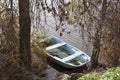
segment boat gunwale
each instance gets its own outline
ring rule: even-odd
[[[53,38],[57,39],[61,41],[60,43],[66,43],[65,45],[66,45],[70,46],[71,50],[72,48],[76,50],[78,51],[76,52],[81,52],[81,54],[75,57],[75,58],[81,55],[82,54],[83,54],[89,59],[83,63],[82,64],[82,61],[80,65],[75,65],[66,61],[65,63],[64,58],[62,59],[58,58],[60,57],[53,56],[46,52],[49,57],[54,59],[62,63],[63,64],[71,66],[73,68],[82,66],[89,62],[90,62],[91,59],[90,58],[88,55],[79,49],[67,43],[57,37],[56,37],[52,35],[53,36],[48,36],[49,39]],[[74,55],[76,53],[71,54]],[[64,46],[63,44],[62,46]],[[69,57],[68,55],[67,57]],[[49,46],[48,45],[48,47],[49,47]],[[61,46],[60,45],[60,47],[61,47]],[[47,48],[47,47],[46,46],[46,48]],[[56,46],[56,48],[57,48],[57,47]],[[47,50],[46,49],[46,51],[47,51]],[[71,55],[70,54],[70,56],[71,56]],[[66,57],[65,56],[65,58],[66,58]],[[74,58],[73,57],[73,59],[74,59]],[[71,60],[72,60],[72,59],[71,58]],[[68,66],[68,68],[69,68],[69,67]]]

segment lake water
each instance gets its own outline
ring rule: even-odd
[[[71,45],[81,50],[90,56],[91,56],[91,52],[92,52],[91,50],[92,46],[90,42],[87,41],[88,37],[85,35],[83,40],[82,36],[81,36],[79,31],[80,27],[79,26],[75,27],[77,26],[73,26],[66,24],[63,26],[61,26],[61,29],[59,26],[59,30],[56,31],[56,25],[60,24],[58,23],[60,22],[56,19],[58,18],[54,18],[51,13],[47,13],[47,14],[39,12],[40,11],[35,10],[35,12],[31,15],[36,15],[31,19],[33,19],[32,22],[33,20],[32,26],[36,26],[34,27],[37,28],[38,31],[41,31],[40,27],[41,29],[42,27],[42,31],[43,29],[45,33],[50,34],[59,38]],[[47,68],[45,77],[49,80],[60,80],[61,76],[65,75],[63,74],[67,74],[71,75],[73,73],[79,73],[81,72],[81,68],[74,69],[70,69],[70,70],[65,68],[61,66],[60,66],[54,62],[50,60],[48,60],[48,66]],[[62,36],[60,36],[60,34],[62,30],[62,28],[65,28],[65,30],[66,31],[62,32]],[[68,32],[71,32],[69,35]]]

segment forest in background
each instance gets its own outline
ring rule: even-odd
[[[55,30],[61,32],[60,37],[64,33],[66,29],[64,27],[65,24],[72,25],[75,27],[80,27],[79,30],[82,36],[87,33],[88,38],[91,42],[93,45],[91,60],[87,67],[88,70],[91,71],[99,66],[106,67],[114,67],[120,65],[120,41],[119,43],[120,37],[120,0],[72,0],[68,1],[62,0],[35,0],[37,1],[31,0],[18,0],[18,3],[13,0],[0,0],[0,66],[0,79],[3,80],[32,80],[32,74],[34,73],[38,75],[39,75],[45,72],[41,70],[46,68],[46,57],[44,48],[43,48],[39,42],[41,35],[43,35],[45,28],[43,24],[41,22],[40,13],[44,14],[44,19],[45,21],[47,17],[45,15],[46,14],[50,12],[57,22]],[[31,23],[33,22],[36,21],[36,25],[35,23],[34,27]],[[33,18],[35,14],[39,15],[34,19]],[[72,34],[69,30],[68,34]],[[41,63],[42,60],[45,63]],[[45,65],[45,66],[40,67],[42,66],[40,65]],[[47,24],[47,21],[44,23]],[[33,33],[32,31],[31,29],[33,29]]]

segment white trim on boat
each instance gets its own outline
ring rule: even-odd
[[[60,43],[47,47],[46,50],[50,50],[64,45],[67,43],[62,42],[64,43]]]
[[[69,56],[62,59],[63,62],[65,62],[69,61],[82,54],[83,53],[77,52]]]

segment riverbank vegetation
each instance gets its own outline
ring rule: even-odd
[[[78,75],[78,78],[74,80],[120,80],[120,66],[117,67],[111,68],[106,69],[108,70],[98,71],[100,72],[93,71],[89,73],[85,74],[84,75],[80,77]],[[71,77],[72,76],[68,76],[64,77],[65,78],[61,80],[72,80]],[[39,78],[36,80],[48,80],[45,78]]]
[[[78,78],[77,80],[120,80],[120,67],[113,67],[115,68],[111,68],[106,70],[102,73],[92,72],[88,74],[87,74],[84,76]]]

